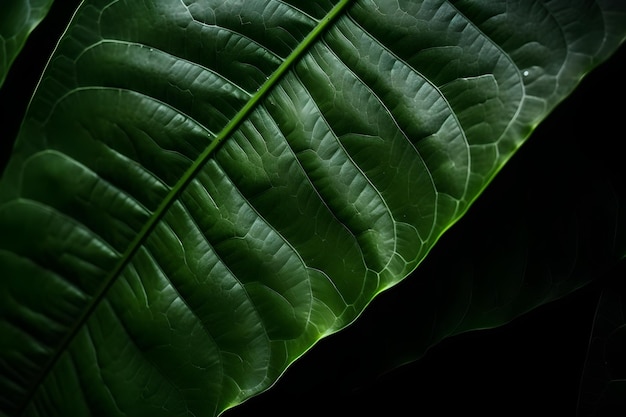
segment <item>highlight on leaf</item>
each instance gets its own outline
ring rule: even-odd
[[[161,0],[153,2],[82,1],[45,69],[25,115],[0,186],[0,412],[7,415],[217,415],[272,386],[288,366],[326,336],[351,324],[379,293],[397,284],[414,271],[441,237],[464,214],[541,121],[575,88],[582,77],[616,50],[626,35],[626,6],[609,1],[499,2],[484,1],[284,0]]]

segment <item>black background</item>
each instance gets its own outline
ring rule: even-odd
[[[367,367],[367,362],[351,360],[352,352],[368,348],[354,343],[359,334],[366,333],[370,323],[394,307],[394,299],[399,292],[410,291],[410,286],[403,283],[379,296],[356,323],[346,330],[323,340],[289,369],[272,389],[226,413],[231,416],[271,415],[373,415],[447,415],[451,412],[476,413],[480,415],[575,415],[579,383],[602,281],[600,280],[566,298],[541,307],[500,328],[464,334],[448,339],[431,349],[423,359],[382,375],[355,381],[345,377],[357,367]],[[507,187],[506,178],[542,174],[532,172],[534,155],[541,153],[544,141],[562,141],[564,147],[571,143],[591,149],[612,149],[606,163],[621,166],[620,144],[624,141],[624,99],[626,95],[626,52],[623,47],[615,56],[584,79],[578,89],[548,117],[469,212],[478,212],[481,202],[498,198],[499,190]],[[0,92],[0,112],[2,131],[0,142],[0,168],[7,158],[21,118],[49,55],[78,1],[56,1],[47,20],[35,31],[23,53],[16,62]],[[462,227],[464,219],[441,240],[454,239],[455,228]],[[430,257],[446,257],[436,246]],[[613,272],[623,275],[623,267]]]

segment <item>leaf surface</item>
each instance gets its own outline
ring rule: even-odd
[[[587,72],[613,52],[625,37],[624,7],[597,1],[585,9],[577,1],[545,3],[412,1],[162,1],[151,3],[92,0],[81,5],[50,63],[30,107],[0,187],[0,263],[3,275],[0,303],[0,353],[0,410],[9,415],[216,415],[270,386],[289,365],[321,338],[352,322],[376,294],[400,281],[417,266],[444,231],[454,224],[532,130]]]
[[[0,85],[1,87],[13,62],[22,49],[27,40],[28,36],[45,17],[51,6],[54,0],[3,0],[0,4]]]
[[[624,50],[591,74],[566,102],[556,109],[508,163],[460,221],[443,236],[417,270],[400,284],[375,300],[351,327],[317,347],[295,366],[266,399],[267,394],[235,411],[243,416],[259,408],[285,416],[293,405],[319,398],[308,415],[319,414],[341,397],[346,409],[367,410],[374,405],[367,399],[379,389],[383,409],[400,411],[416,402],[414,397],[396,398],[395,390],[419,392],[420,408],[431,397],[422,391],[436,392],[422,371],[431,370],[430,378],[440,378],[440,386],[446,386],[444,375],[461,374],[471,380],[473,373],[457,369],[463,361],[478,356],[492,360],[483,371],[498,374],[470,388],[460,379],[455,379],[453,395],[463,403],[484,391],[502,387],[495,396],[510,396],[506,401],[516,402],[526,394],[534,398],[523,406],[529,411],[546,400],[562,412],[567,405],[575,406],[577,372],[586,351],[595,294],[605,275],[624,257],[626,192],[624,167],[620,162],[620,142],[613,139],[622,109],[602,106],[588,107],[588,102],[601,102],[608,87],[617,95],[624,92],[626,84],[616,81],[624,69]],[[422,359],[426,351],[443,338],[471,330],[500,326],[536,307],[567,295],[585,285],[573,299],[589,299],[588,317],[583,315],[584,308],[572,308],[578,315],[554,317],[557,312],[574,302],[565,300],[536,312],[531,317],[544,317],[547,324],[525,332],[519,328],[533,318],[523,318],[498,331],[455,338]],[[539,373],[542,379],[518,394],[508,393],[506,387],[519,377],[504,371],[510,363],[530,379]],[[490,335],[509,335],[523,332],[528,344],[509,344],[509,350],[500,351],[491,344]],[[527,346],[534,343],[538,346],[547,345],[572,372],[565,373],[549,360],[550,354],[539,351],[540,359]],[[554,341],[566,329],[572,329],[582,342],[577,345]],[[456,346],[445,374],[435,377],[451,346]],[[538,395],[557,383],[563,395]],[[602,147],[590,148],[589,138],[606,138]],[[417,359],[426,363],[409,364],[408,369],[392,370]],[[289,398],[289,402],[279,405],[282,412],[274,405],[280,398]],[[472,372],[478,372],[482,362],[477,358]],[[483,350],[479,341],[483,338],[489,341]],[[394,397],[393,406],[382,399]],[[481,402],[474,408],[486,412]],[[567,124],[571,119],[582,120],[575,124]],[[472,351],[472,340],[479,342]],[[439,366],[431,365],[438,358]]]

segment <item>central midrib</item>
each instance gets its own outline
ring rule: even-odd
[[[22,415],[38,389],[68,346],[88,320],[104,298],[109,290],[160,221],[190,183],[209,160],[220,145],[233,134],[259,104],[271,91],[285,74],[303,57],[306,52],[347,8],[354,0],[340,0],[287,57],[265,82],[218,134],[181,177],[139,232],[127,249],[116,266],[106,278],[103,285],[96,293],[91,302],[74,326],[64,339],[43,369],[40,376],[34,383],[25,397],[23,404],[19,409]]]

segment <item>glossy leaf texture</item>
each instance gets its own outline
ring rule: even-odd
[[[3,84],[7,74],[14,60],[22,49],[30,34],[45,17],[51,6],[54,0],[3,0],[0,4],[0,87]]]
[[[230,412],[232,416],[271,413],[276,416],[290,415],[299,404],[307,404],[306,415],[353,413],[403,414],[436,408],[443,415],[475,411],[484,415],[502,415],[502,404],[512,404],[516,415],[530,415],[538,408],[550,415],[574,415],[597,293],[626,252],[626,187],[620,142],[614,134],[619,130],[621,108],[602,104],[608,87],[617,96],[626,92],[626,84],[619,79],[624,70],[624,50],[620,51],[583,81],[576,91],[543,122],[454,227],[448,230],[412,275],[371,303],[354,325],[320,344],[296,363],[271,391]],[[440,340],[469,330],[489,328],[508,324],[502,328],[455,337],[441,344]],[[602,147],[589,147],[590,138],[604,138]],[[607,364],[598,359],[588,367],[601,363],[600,372],[611,372]],[[440,404],[441,392],[456,401]],[[521,380],[530,382],[519,389],[509,389]],[[544,306],[521,318],[525,312]],[[589,102],[600,103],[590,110]],[[474,401],[484,397],[491,401]]]
[[[8,415],[215,415],[268,388],[292,362],[323,337],[351,323],[378,293],[400,281],[417,266],[437,240],[462,214],[546,114],[575,87],[580,78],[619,47],[626,31],[626,7],[607,2],[283,1],[187,1],[129,2],[89,0],[83,2],[59,45],[34,96],[0,186],[0,264],[2,268],[0,366],[0,410]]]
[[[596,285],[618,265],[625,252],[626,235],[623,220],[626,216],[626,196],[621,179],[626,177],[620,164],[612,164],[621,146],[618,142],[606,144],[605,152],[613,152],[598,162],[587,148],[586,134],[577,139],[567,135],[550,138],[544,134],[539,143],[534,136],[507,165],[454,229],[446,234],[412,276],[396,288],[390,298],[378,300],[358,323],[359,332],[351,335],[353,348],[343,354],[337,352],[336,368],[344,367],[343,385],[348,386],[362,384],[403,364],[419,359],[433,346],[448,337],[469,331],[501,326],[537,307],[556,300],[592,283]],[[606,166],[615,167],[608,173]],[[332,369],[332,363],[324,366]]]

